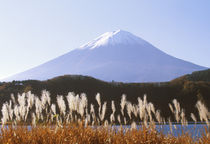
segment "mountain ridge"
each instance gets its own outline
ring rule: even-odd
[[[151,44],[144,40],[128,32],[121,30],[117,30],[119,31],[108,32],[102,35],[82,46],[65,54],[45,63],[24,72],[15,75],[4,80],[7,80],[5,81],[18,80],[35,79],[40,80],[44,80],[61,75],[72,74],[85,75],[94,77],[101,80],[108,81],[135,82],[147,82],[168,81],[173,79],[179,76],[193,72],[193,71],[206,69],[205,67],[199,66],[194,64],[174,57],[169,55],[155,47]]]

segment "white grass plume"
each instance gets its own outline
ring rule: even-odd
[[[63,96],[57,96],[57,102],[60,112],[60,114],[65,116],[66,112],[66,107],[65,102],[63,98]]]
[[[120,106],[121,104],[121,112],[124,117],[124,110],[126,103],[126,95],[124,93],[122,96]]]

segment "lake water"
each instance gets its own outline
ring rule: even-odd
[[[174,136],[178,136],[183,134],[181,133],[187,133],[193,137],[200,137],[203,135],[201,134],[206,134],[205,127],[207,128],[210,133],[210,128],[208,128],[206,124],[188,124],[187,126],[183,126],[180,124],[175,124],[177,125],[172,125],[172,133]],[[161,132],[166,135],[171,134],[170,126],[168,125],[156,125],[156,130],[160,132]],[[130,125],[126,125],[128,126],[123,126],[123,128],[130,128]],[[142,128],[142,126],[140,125],[138,125],[137,128],[138,129]],[[119,127],[121,126],[117,126],[115,127]]]

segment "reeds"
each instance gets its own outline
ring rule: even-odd
[[[85,94],[75,95],[72,91],[66,96],[57,96],[56,103],[51,103],[50,93],[44,90],[40,98],[30,92],[21,94],[18,94],[17,99],[12,95],[10,101],[3,104],[2,109],[2,128],[0,134],[0,143],[49,143],[47,144],[56,143],[210,143],[209,128],[210,113],[204,104],[198,101],[196,105],[200,116],[200,121],[205,122],[207,126],[201,137],[193,137],[186,131],[182,131],[182,134],[178,136],[174,136],[174,133],[173,125],[170,118],[168,118],[168,122],[171,132],[167,134],[162,133],[161,128],[157,131],[156,124],[162,125],[166,123],[164,118],[161,115],[161,111],[155,108],[151,102],[147,102],[146,94],[143,99],[138,98],[138,104],[133,104],[127,100],[125,95],[123,95],[120,104],[121,110],[117,111],[114,100],[110,102],[112,113],[107,117],[107,102],[101,102],[101,98],[99,92],[96,96],[97,105],[92,104],[88,105],[88,100]],[[184,111],[177,100],[173,100],[169,107],[174,115],[173,117],[176,119],[177,123],[181,123],[183,127],[188,125],[188,121],[186,118]],[[196,124],[198,121],[194,114],[190,114],[192,119]],[[130,123],[130,126],[124,126]],[[174,128],[177,129],[175,124]]]

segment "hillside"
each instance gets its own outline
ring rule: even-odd
[[[85,93],[87,94],[89,104],[92,103],[97,106],[95,98],[96,92],[101,94],[102,101],[107,101],[108,107],[109,109],[111,106],[111,100],[115,101],[117,106],[119,105],[122,94],[126,94],[129,101],[136,103],[137,96],[142,98],[144,94],[147,94],[147,98],[150,102],[154,103],[155,107],[161,110],[163,116],[167,117],[171,115],[171,113],[169,110],[168,105],[173,99],[177,99],[185,110],[188,117],[190,116],[190,112],[197,113],[197,111],[194,106],[198,100],[202,100],[210,109],[210,82],[192,81],[173,82],[151,83],[130,83],[106,82],[90,77],[78,75],[66,75],[43,81],[31,80],[21,81],[17,81],[0,83],[0,106],[2,106],[2,103],[10,99],[10,94],[14,93],[17,98],[17,93],[20,93],[30,91],[35,94],[40,95],[41,91],[45,89],[50,91],[53,103],[55,100],[57,95],[66,95],[70,92],[75,92],[76,94]],[[111,111],[108,109],[108,113]]]
[[[206,69],[208,70],[196,71],[191,74],[188,74],[178,78],[177,78],[172,81],[201,81],[210,82],[210,69]]]

